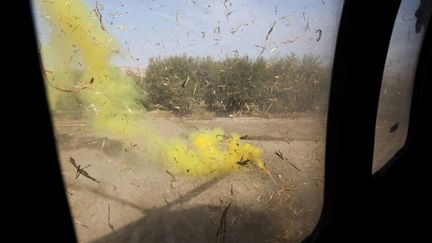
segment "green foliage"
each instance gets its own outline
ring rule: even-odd
[[[174,56],[163,59],[151,59],[145,73],[144,77],[133,72],[125,71],[135,82],[136,93],[133,98],[147,110],[160,109],[168,110],[180,114],[189,114],[200,117],[199,113],[208,112],[222,114],[231,114],[237,112],[256,114],[262,113],[287,112],[306,112],[326,109],[328,95],[330,70],[319,62],[317,57],[306,55],[301,58],[294,55],[266,60],[262,57],[254,60],[248,57],[228,57],[222,60],[215,60],[210,57],[198,57]],[[66,93],[50,87],[49,91],[51,103],[55,105],[54,109],[58,111],[76,111],[84,105],[78,93]],[[72,85],[82,85],[83,76],[81,71],[73,70],[65,76],[61,76],[62,72],[50,76],[51,83],[60,87],[73,87]],[[123,80],[119,77],[115,79]]]
[[[210,109],[219,112],[231,112],[240,110],[248,103],[254,103],[254,95],[259,91],[257,91],[252,79],[253,76],[252,63],[247,57],[240,58],[236,57],[234,58],[228,58],[217,63],[218,70],[217,76],[212,81],[205,92],[204,99]]]
[[[322,66],[317,57],[307,55],[302,58],[293,55],[282,58],[266,60],[262,57],[255,60],[245,57],[229,57],[219,61],[214,61],[211,57],[201,58],[195,58],[183,56],[175,56],[164,59],[151,59],[142,84],[148,95],[148,102],[152,108],[162,108],[181,113],[189,113],[194,106],[200,106],[204,103],[209,111],[220,113],[230,113],[239,111],[250,112],[302,112],[325,108],[327,104],[327,98],[329,86],[329,69]]]
[[[194,103],[199,103],[201,96],[197,94],[201,93],[202,84],[209,74],[212,62],[210,58],[202,59],[183,56],[174,56],[166,59],[151,59],[147,69],[143,85],[147,92],[148,96],[148,101],[153,108],[162,108],[181,113],[186,113],[190,111]]]
[[[324,109],[327,105],[327,100],[329,85],[329,70],[323,67],[315,56],[305,56],[301,59],[293,55],[285,58],[276,60],[270,60],[267,71],[272,74],[271,78],[267,80],[267,84],[269,97],[267,105],[273,111],[299,112],[310,111],[317,109]]]
[[[300,58],[294,55],[281,58],[267,60],[261,57],[255,60],[247,57],[228,57],[222,60],[215,61],[210,57],[198,57],[174,56],[163,59],[151,59],[143,77],[127,71],[127,75],[135,81],[137,90],[135,96],[136,102],[141,104],[145,110],[162,109],[182,114],[190,114],[199,117],[206,112],[222,114],[231,114],[237,112],[249,113],[253,114],[281,112],[306,112],[326,109],[328,95],[330,70],[322,65],[316,57],[307,55]],[[55,110],[62,111],[80,110],[79,107],[83,106],[81,99],[77,93],[67,93],[51,88],[49,90],[52,101],[56,105]],[[51,82],[61,87],[69,87],[73,84],[82,85],[82,73],[78,71],[73,71],[65,77],[50,77]]]

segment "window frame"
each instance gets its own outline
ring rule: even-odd
[[[371,172],[376,119],[382,76],[393,26],[401,0],[376,1],[371,9],[370,2],[345,0],[339,27],[331,84],[326,143],[324,197],[324,202],[321,217],[313,233],[304,242],[311,242],[333,240],[349,235],[360,236],[370,228],[353,227],[353,222],[368,222],[367,217],[371,215],[365,211],[370,207],[370,190],[375,178],[383,180],[399,160],[400,162],[418,141],[418,128],[421,123],[419,113],[425,114],[425,102],[424,87],[432,74],[429,68],[432,62],[431,48],[432,42],[432,30],[429,24],[422,46],[416,72],[411,108],[408,135],[404,146],[387,164],[372,176]],[[29,87],[21,94],[32,98],[29,108],[39,115],[33,127],[18,123],[14,124],[21,133],[40,139],[38,143],[23,155],[22,161],[36,158],[38,163],[31,163],[22,177],[31,182],[33,187],[38,187],[38,191],[24,195],[22,201],[29,200],[36,203],[26,210],[26,205],[17,204],[23,214],[17,217],[22,220],[20,227],[36,230],[35,235],[28,235],[32,239],[43,239],[48,242],[77,242],[58,159],[52,124],[45,92],[33,22],[30,1],[19,1],[14,12],[20,13],[21,22],[13,27],[22,29],[23,39],[30,44],[24,46],[20,45],[20,54],[26,54],[27,58],[15,62],[29,67],[27,74],[32,82],[25,82]],[[17,114],[18,119],[28,119],[26,114]],[[365,60],[369,60],[365,69],[360,68]],[[21,83],[15,82],[15,88],[20,88]],[[30,216],[41,223],[28,220]],[[370,33],[379,33],[371,38]],[[45,235],[46,230],[51,228],[50,232]]]
[[[371,202],[369,192],[372,180],[372,167],[375,133],[375,129],[380,91],[387,53],[394,24],[400,4],[399,0],[384,1],[374,2],[372,8],[369,2],[345,0],[342,12],[336,46],[331,85],[327,127],[324,186],[324,200],[320,219],[314,231],[303,242],[326,242],[331,239],[336,242],[341,239],[342,243],[346,236],[358,236],[361,243],[361,237],[366,237],[365,228],[353,227],[353,222],[368,222],[368,209]]]
[[[343,9],[336,49],[336,57],[334,63],[328,120],[326,151],[324,203],[321,217],[314,231],[304,242],[346,241],[346,238],[354,238],[356,242],[368,242],[373,237],[383,242],[400,240],[398,236],[404,233],[394,232],[394,227],[399,227],[402,231],[419,233],[419,231],[401,228],[408,216],[398,209],[406,209],[405,204],[410,199],[401,199],[409,190],[402,187],[400,183],[411,184],[426,181],[426,179],[413,180],[418,176],[417,172],[427,166],[423,159],[428,138],[423,132],[430,130],[426,121],[428,119],[427,92],[431,90],[427,80],[432,80],[432,17],[429,22],[422,42],[415,75],[409,118],[408,134],[403,147],[378,171],[372,175],[373,153],[375,138],[375,128],[382,77],[391,35],[401,1],[383,1],[374,6],[374,11],[368,13],[368,21],[361,22],[365,18],[357,14],[371,9],[368,3],[356,2],[347,0]],[[362,72],[354,67],[361,67],[363,61],[374,59],[376,70],[366,70]],[[361,85],[355,89],[354,83],[360,81],[363,76],[375,77],[373,82]],[[377,41],[365,47],[368,29],[370,33],[379,33],[373,38]],[[363,116],[346,111],[351,107],[364,109]],[[386,24],[385,33],[374,26],[374,20]],[[369,101],[364,103],[358,100],[362,91]],[[354,26],[363,31],[351,34],[349,28]],[[354,49],[358,49],[357,55],[345,54]],[[353,135],[351,128],[359,129]],[[343,55],[348,55],[350,60],[343,59]],[[390,217],[400,212],[400,216]],[[394,223],[390,226],[382,225],[388,223]],[[353,141],[350,136],[360,140]],[[418,223],[422,221],[415,217]],[[376,204],[389,203],[377,206]]]
[[[403,146],[379,169],[373,174],[373,178],[382,178],[397,162],[404,159],[411,147],[415,145],[419,123],[422,101],[425,99],[424,94],[428,72],[432,59],[431,54],[432,42],[431,17],[430,23],[426,26],[422,26],[422,29],[425,33],[422,40],[416,69],[414,79],[409,116],[408,133]]]

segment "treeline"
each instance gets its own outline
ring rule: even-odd
[[[198,57],[174,56],[163,59],[150,59],[144,78],[138,79],[140,86],[147,95],[142,101],[143,105],[148,109],[164,109],[183,114],[190,113],[196,106],[205,107],[208,111],[218,113],[230,113],[239,111],[252,113],[267,112],[303,112],[314,111],[326,108],[329,88],[329,69],[321,64],[317,57],[306,55],[300,58],[294,54],[283,58],[269,59],[259,58],[255,60],[247,57],[229,57],[222,60],[215,60],[210,57]]]

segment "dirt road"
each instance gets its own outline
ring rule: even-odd
[[[221,127],[228,133],[235,132],[247,136],[245,141],[264,149],[263,158],[272,176],[256,168],[247,168],[235,173],[210,178],[183,176],[171,176],[148,156],[145,146],[138,141],[133,141],[123,138],[109,136],[93,131],[86,120],[77,120],[55,119],[55,126],[62,171],[66,185],[68,198],[72,211],[76,232],[80,242],[221,242],[221,235],[216,235],[223,221],[225,242],[299,242],[312,231],[319,217],[322,204],[323,178],[324,136],[325,118],[305,115],[300,117],[270,119],[258,118],[216,118],[209,120],[193,120],[170,117],[155,118],[156,127],[166,136],[176,136],[185,138],[190,130]],[[100,183],[94,181],[81,175],[76,178],[76,169],[69,161],[71,157]],[[221,219],[222,211],[231,203],[225,219]],[[274,153],[279,151],[284,159]]]

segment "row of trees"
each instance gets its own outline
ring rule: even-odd
[[[147,68],[144,78],[139,79],[139,84],[148,95],[143,103],[149,109],[160,108],[184,114],[190,112],[197,106],[205,107],[209,111],[219,113],[230,113],[239,111],[248,112],[306,112],[326,108],[329,85],[329,67],[324,67],[316,57],[307,55],[302,58],[292,55],[282,58],[267,60],[263,58],[253,60],[247,57],[229,57],[222,60],[215,60],[209,57],[198,57],[176,56],[163,59],[151,59]]]
[[[187,114],[205,109],[209,112],[223,114],[238,112],[244,112],[252,114],[274,112],[305,112],[326,109],[329,85],[330,70],[320,63],[316,57],[308,55],[301,57],[292,55],[276,59],[269,59],[259,58],[255,60],[248,57],[230,57],[220,60],[215,60],[210,57],[198,57],[174,56],[167,58],[151,59],[143,77],[133,72],[126,73],[137,81],[138,100],[147,110],[164,109],[180,114]],[[57,111],[81,111],[83,107],[87,109],[90,104],[83,102],[80,92],[62,92],[52,88],[50,93],[52,108]],[[63,87],[70,87],[69,80],[82,80],[83,71],[71,70],[67,77],[60,76],[55,78],[54,84]]]

